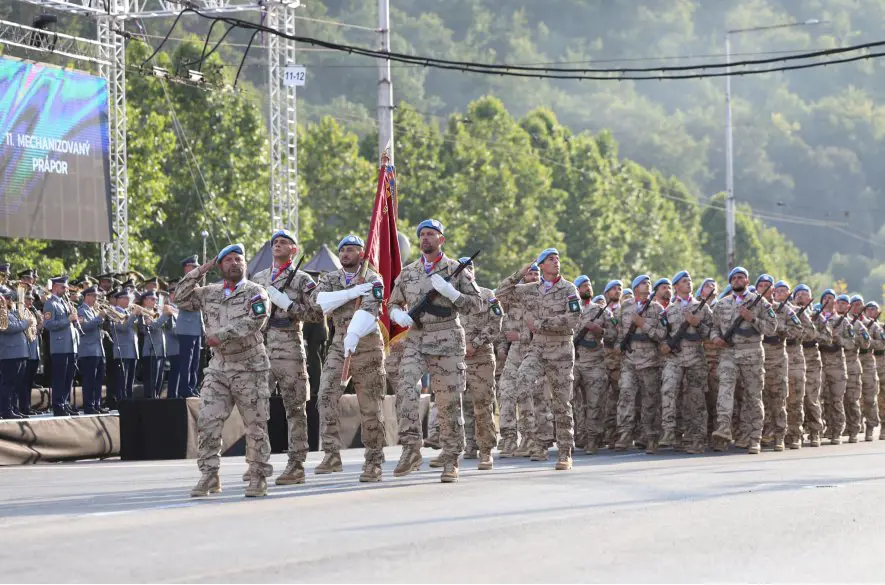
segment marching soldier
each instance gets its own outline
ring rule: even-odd
[[[219,476],[223,426],[236,404],[246,428],[246,461],[249,467],[249,484],[245,491],[245,497],[267,496],[266,478],[274,472],[269,462],[271,451],[267,427],[269,415],[269,399],[268,374],[270,366],[261,331],[267,323],[268,299],[263,287],[246,279],[246,260],[243,244],[233,244],[223,248],[215,258],[186,274],[179,284],[176,299],[180,310],[201,311],[206,326],[207,344],[213,350],[202,384],[198,422],[198,467],[201,472],[201,478],[191,492],[191,497],[204,497],[222,490]],[[200,278],[217,265],[224,282],[200,287]]]
[[[718,373],[719,349],[708,336],[703,339],[704,352],[707,365],[707,383],[708,387],[705,397],[707,416],[707,443],[711,445],[711,438],[717,419]],[[708,306],[712,311],[718,301],[718,286],[714,278],[705,278],[701,285],[694,294],[696,299],[706,298],[712,293]]]
[[[615,329],[615,336],[612,340],[604,339],[604,346],[605,362],[608,378],[608,384],[605,399],[605,428],[603,441],[610,449],[615,446],[617,431],[617,405],[619,397],[619,384],[622,356],[616,345],[617,338],[618,316],[621,310],[623,283],[619,280],[613,280],[606,284],[603,293],[605,301],[609,308],[609,322],[606,326]]]
[[[519,367],[517,384],[524,388],[534,388],[536,405],[545,387],[541,384],[548,381],[553,397],[553,410],[556,438],[559,454],[555,470],[570,470],[573,466],[572,454],[574,447],[574,421],[571,410],[571,402],[573,391],[575,351],[573,337],[581,315],[580,303],[576,287],[560,276],[560,260],[558,251],[554,248],[548,248],[541,252],[537,259],[541,275],[540,285],[518,285],[531,267],[530,263],[514,274],[502,281],[497,290],[504,294],[515,288],[515,293],[527,308],[526,324],[533,335],[525,359]],[[530,430],[535,450],[532,454],[532,461],[542,461],[548,458],[547,446],[535,437],[540,433],[537,422]]]
[[[863,419],[860,402],[862,395],[862,379],[863,371],[859,351],[870,348],[870,339],[868,331],[860,319],[862,315],[864,303],[863,298],[859,295],[855,295],[849,299],[849,306],[845,308],[845,312],[841,313],[842,306],[837,298],[837,311],[844,315],[849,324],[851,335],[844,345],[847,375],[846,389],[844,398],[846,417],[846,431],[849,437],[849,443],[856,443],[858,440],[857,436],[862,427]]]
[[[881,425],[885,419],[885,328],[879,323],[878,318],[881,313],[880,305],[870,300],[865,307],[866,316],[874,324],[870,327],[871,339],[871,346],[876,362],[877,377],[879,382],[879,391],[877,397],[877,409],[878,419]],[[879,436],[880,440],[885,440],[885,433],[880,425],[880,433]]]
[[[307,368],[307,353],[302,331],[302,322],[321,320],[320,312],[311,301],[311,295],[317,284],[306,272],[298,271],[289,282],[290,275],[294,270],[292,263],[298,249],[296,238],[288,230],[280,229],[271,236],[271,247],[273,258],[273,266],[254,275],[254,281],[265,288],[271,301],[280,311],[271,310],[266,333],[266,344],[270,362],[270,388],[279,387],[286,413],[288,428],[288,465],[274,483],[278,485],[300,484],[305,482],[304,464],[308,451],[308,429],[306,407],[310,392]]]
[[[80,414],[68,403],[72,391],[80,339],[79,316],[72,308],[67,298],[68,278],[63,275],[52,279],[51,295],[44,305],[44,327],[49,331],[52,374],[52,403],[54,416],[66,416]]]
[[[832,334],[830,328],[822,319],[820,312],[817,308],[809,307],[802,318],[805,335],[801,344],[803,356],[805,363],[805,373],[804,415],[800,420],[806,422],[810,447],[820,447],[824,425],[821,401],[822,368],[821,353],[818,345],[828,345],[832,343]],[[794,298],[798,304],[805,306],[812,302],[812,297],[810,289],[807,285],[801,284],[795,288]],[[801,435],[798,440],[801,444]],[[788,413],[788,426],[790,425]]]
[[[832,331],[831,342],[827,344],[819,342],[822,364],[822,382],[821,399],[826,429],[825,433],[831,444],[841,444],[841,436],[846,424],[846,416],[844,402],[847,380],[847,369],[843,343],[853,347],[850,323],[845,320],[845,315],[839,316],[835,311],[837,298],[833,289],[828,289],[822,294],[820,320]],[[839,295],[845,314],[848,308],[850,298],[846,295]]]
[[[361,417],[361,435],[365,450],[365,462],[359,481],[364,482],[376,482],[381,480],[383,460],[384,430],[382,403],[386,387],[384,363],[384,343],[377,320],[384,296],[384,284],[379,275],[371,268],[367,269],[364,282],[358,280],[361,262],[368,262],[364,257],[365,241],[354,235],[348,235],[338,243],[338,253],[342,268],[321,276],[310,298],[333,321],[335,335],[326,357],[321,376],[318,401],[321,441],[325,456],[314,472],[320,474],[342,471],[339,405],[343,390],[341,382],[342,368],[347,357],[351,360],[350,372],[354,384]],[[358,308],[356,299],[362,299]]]
[[[806,373],[807,365],[802,344],[816,337],[815,329],[806,307],[811,300],[810,291],[807,286],[800,284],[794,290],[792,296],[798,305],[789,300],[789,285],[783,280],[775,284],[775,300],[779,302],[786,300],[784,312],[794,326],[785,328],[786,342],[788,386],[785,445],[790,449],[798,449],[802,447],[803,423],[805,419],[804,406],[806,391]]]
[[[459,312],[481,311],[482,301],[473,285],[470,274],[463,272],[448,282],[442,275],[450,275],[460,266],[458,262],[445,256],[441,248],[445,241],[443,225],[438,220],[428,219],[418,224],[417,233],[421,249],[421,258],[403,268],[389,298],[390,318],[400,326],[412,328],[405,340],[399,370],[398,399],[404,412],[417,412],[419,398],[417,384],[425,372],[430,373],[440,420],[440,437],[444,467],[440,481],[447,483],[459,481],[459,460],[464,447],[463,436],[461,397],[466,388],[465,357],[466,347],[465,334],[459,319]],[[421,466],[422,433],[417,416],[400,416],[399,420],[407,426],[399,431],[404,450],[393,475],[401,477]],[[432,289],[440,294],[420,317],[421,324],[418,328],[407,310],[416,308]]]
[[[700,454],[704,452],[707,438],[707,414],[705,396],[708,391],[708,370],[704,351],[703,340],[708,338],[712,321],[712,312],[708,304],[700,307],[701,302],[692,296],[692,280],[688,271],[680,271],[671,279],[677,295],[665,312],[666,325],[672,334],[680,330],[683,322],[689,324],[675,350],[667,342],[660,345],[661,351],[665,354],[661,388],[662,422],[663,434],[660,441],[661,446],[678,446],[680,438],[677,434],[677,412],[681,407],[685,434],[685,453]],[[683,393],[681,401],[676,398]]]
[[[879,388],[879,379],[877,371],[877,359],[875,355],[876,350],[885,347],[882,326],[875,320],[878,316],[878,305],[869,302],[864,305],[863,313],[858,322],[863,324],[868,333],[870,346],[859,351],[862,370],[862,402],[863,416],[865,420],[865,441],[872,441],[875,427],[879,425],[879,419],[877,405],[877,396]]]
[[[783,451],[785,447],[785,438],[787,429],[788,361],[785,343],[788,336],[798,340],[802,335],[802,327],[799,320],[787,305],[790,294],[789,285],[782,279],[772,286],[769,282],[757,281],[757,293],[762,294],[766,301],[775,301],[775,317],[777,321],[775,334],[763,337],[765,377],[763,393],[764,416],[762,446],[773,447],[775,451]]]
[[[762,345],[762,336],[776,333],[776,320],[773,309],[764,299],[757,299],[759,294],[747,291],[748,273],[743,267],[736,267],[728,275],[733,294],[721,299],[713,310],[713,325],[711,337],[721,351],[718,371],[719,375],[718,416],[717,427],[713,434],[713,448],[717,451],[724,451],[732,439],[732,419],[734,412],[734,397],[736,384],[740,383],[744,391],[741,418],[742,432],[748,439],[748,454],[757,454],[761,451],[760,442],[764,418],[762,396],[764,377],[764,355]],[[734,324],[738,324],[731,340],[727,340],[724,336]]]

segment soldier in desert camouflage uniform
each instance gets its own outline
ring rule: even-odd
[[[874,419],[872,412],[865,414],[867,425],[865,440],[869,441],[873,440],[870,423],[874,420],[881,424],[883,419],[882,414],[885,397],[881,390],[885,373],[885,330],[878,320],[880,313],[880,306],[872,300],[865,304],[866,325],[870,333],[871,341],[871,352],[875,361],[876,380],[878,385],[874,399],[876,403],[876,415]],[[880,440],[885,436],[880,429]]]
[[[605,398],[604,433],[603,442],[610,448],[614,447],[617,437],[617,406],[619,395],[619,380],[622,360],[623,356],[616,346],[617,338],[618,318],[621,310],[623,283],[619,280],[612,280],[606,284],[603,293],[610,312],[609,324],[615,331],[615,336],[610,342],[604,339],[604,346],[605,362],[608,379]]]
[[[278,309],[272,309],[266,333],[266,340],[271,365],[270,382],[271,388],[279,387],[286,413],[288,432],[288,465],[274,483],[278,485],[299,484],[305,482],[304,463],[308,450],[308,431],[306,407],[310,392],[304,338],[302,332],[302,321],[320,321],[321,314],[311,301],[310,296],[316,285],[308,273],[298,271],[284,291],[280,291],[295,267],[292,262],[297,250],[297,243],[294,236],[286,230],[279,230],[271,236],[272,266],[254,275],[255,281],[265,287],[272,302]]]
[[[327,354],[321,375],[318,402],[320,422],[320,434],[325,457],[315,469],[315,473],[322,474],[342,471],[343,467],[340,455],[341,443],[339,428],[340,415],[339,404],[343,391],[340,379],[345,359],[350,356],[350,374],[354,384],[361,417],[361,435],[365,451],[365,463],[359,479],[363,482],[381,481],[384,439],[382,403],[385,390],[384,345],[377,319],[384,296],[384,285],[379,275],[371,268],[367,269],[364,282],[359,281],[358,276],[364,251],[364,241],[357,236],[348,235],[338,243],[338,253],[342,269],[322,275],[310,298],[333,321],[335,335]],[[362,299],[358,309],[356,299]]]
[[[685,451],[691,454],[704,453],[707,437],[707,415],[705,397],[707,390],[708,370],[702,341],[708,337],[712,321],[712,313],[707,301],[701,309],[699,301],[692,296],[692,283],[690,273],[682,271],[673,276],[672,284],[677,294],[665,312],[667,325],[671,336],[676,334],[684,321],[689,325],[675,353],[667,343],[660,344],[661,351],[665,354],[661,391],[663,434],[660,441],[661,446],[676,446],[680,439],[677,433],[677,394],[683,392],[682,406],[686,446]]]
[[[806,389],[807,365],[802,344],[815,338],[816,334],[809,313],[809,308],[805,308],[810,301],[810,291],[807,286],[800,284],[793,290],[793,301],[788,300],[783,311],[786,315],[797,327],[787,327],[786,332],[786,348],[788,364],[788,393],[786,407],[786,415],[787,429],[785,439],[786,448],[799,449],[802,445],[804,413],[804,405]],[[784,296],[789,294],[789,285],[784,281],[779,281],[775,286],[775,300],[781,302]]]
[[[819,306],[814,305],[807,309],[802,320],[805,334],[801,343],[805,366],[805,389],[803,403],[804,409],[803,422],[808,435],[810,447],[819,447],[824,426],[821,399],[822,369],[821,353],[818,346],[832,344],[832,335],[830,329],[820,316]],[[813,301],[810,289],[807,285],[801,284],[796,287],[794,296],[797,304],[804,306]],[[800,435],[799,442],[803,439]]]
[[[864,300],[860,295],[855,295],[849,299],[849,306],[846,319],[851,327],[851,335],[847,343],[842,345],[845,351],[847,376],[846,389],[844,400],[846,415],[846,432],[849,437],[849,443],[856,443],[858,440],[857,436],[862,427],[863,419],[861,406],[863,369],[859,352],[870,349],[870,336],[861,319],[863,311]],[[841,309],[840,305],[837,301],[837,308]]]
[[[879,379],[877,371],[877,359],[874,352],[883,346],[883,331],[881,327],[874,319],[878,314],[878,306],[874,303],[866,303],[863,308],[864,313],[858,322],[863,324],[868,334],[870,346],[859,351],[862,370],[862,411],[865,422],[865,441],[872,441],[875,427],[879,425],[879,419],[877,405],[877,398],[879,386]]]
[[[704,352],[707,365],[707,382],[708,388],[705,398],[707,414],[707,443],[710,444],[711,435],[715,427],[717,416],[716,404],[718,395],[718,365],[720,350],[709,337],[703,339]],[[715,280],[711,278],[705,278],[701,285],[695,293],[695,297],[698,301],[712,293],[714,295],[707,304],[712,311],[718,301],[718,286]]]
[[[713,449],[719,451],[725,450],[732,438],[732,420],[734,412],[735,386],[741,382],[744,393],[739,432],[748,438],[748,454],[758,454],[761,449],[760,442],[764,418],[762,396],[764,377],[764,356],[762,346],[762,336],[775,334],[776,328],[776,319],[772,308],[764,299],[760,299],[751,310],[749,306],[756,300],[757,294],[747,290],[748,272],[743,267],[735,267],[729,275],[729,282],[732,288],[732,295],[721,299],[713,310],[713,326],[710,336],[721,350],[718,372],[719,376],[718,417],[716,429],[713,433]],[[723,336],[738,319],[740,323],[730,344]]]
[[[456,260],[446,257],[441,248],[445,241],[443,224],[431,219],[420,223],[417,229],[422,255],[417,261],[404,267],[394,285],[389,301],[391,319],[402,327],[412,327],[404,343],[399,370],[398,398],[404,412],[415,413],[398,417],[404,428],[399,428],[404,450],[393,475],[402,476],[421,467],[422,432],[417,414],[419,396],[416,385],[424,372],[430,373],[440,420],[440,437],[444,467],[440,481],[447,483],[459,481],[459,460],[464,447],[461,398],[467,384],[464,359],[466,350],[465,334],[458,313],[483,310],[483,303],[473,284],[470,274],[462,272],[450,282],[442,276],[452,274],[459,264]],[[439,295],[421,317],[422,327],[416,327],[407,310],[415,307],[434,289]]]
[[[575,352],[573,342],[574,332],[580,318],[579,300],[575,286],[561,277],[559,255],[557,249],[549,248],[540,253],[537,260],[541,273],[540,284],[519,284],[530,268],[530,263],[500,283],[497,289],[502,296],[513,292],[527,309],[526,324],[533,334],[525,359],[519,367],[517,384],[523,387],[535,389],[536,402],[541,391],[551,390],[557,443],[559,454],[555,469],[560,470],[572,469],[572,452],[574,448],[574,422],[571,410],[571,401],[573,389]],[[531,459],[536,462],[548,459],[548,447],[538,439],[539,425],[535,424],[529,431],[535,444]]]
[[[179,283],[175,299],[178,307],[185,310],[202,311],[208,343],[212,353],[202,384],[198,422],[198,466],[202,475],[190,494],[195,498],[222,491],[219,476],[222,427],[236,404],[246,428],[246,460],[249,466],[249,484],[244,494],[248,497],[267,495],[266,478],[274,471],[269,462],[271,450],[267,427],[269,414],[268,359],[261,331],[266,324],[268,307],[266,292],[261,286],[246,279],[246,263],[242,244],[233,244],[223,249],[216,258],[189,272]],[[199,280],[217,263],[224,282],[200,287]]]

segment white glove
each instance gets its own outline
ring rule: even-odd
[[[274,287],[268,287],[267,292],[271,302],[282,310],[287,311],[293,303],[286,293],[283,292]]]
[[[358,344],[360,337],[354,333],[347,333],[344,339],[344,357],[346,358],[355,352]]]
[[[369,282],[365,282],[367,283],[358,284],[348,289],[345,289],[349,294],[350,299],[355,299],[361,296],[366,296],[371,293],[373,287],[373,283]]]
[[[462,295],[453,285],[438,274],[434,274],[431,278],[432,287],[442,295],[454,303]]]
[[[335,291],[318,293],[316,301],[325,315],[342,306],[348,302],[361,296],[365,296],[371,293],[372,287],[372,283],[364,283],[351,288]]]
[[[407,312],[399,308],[393,308],[390,312],[390,318],[396,323],[402,327],[412,327],[414,323],[413,319],[409,316]]]

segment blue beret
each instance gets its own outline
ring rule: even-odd
[[[53,285],[54,284],[58,284],[67,285],[69,280],[68,276],[60,276],[50,279]]]
[[[756,292],[756,287],[752,285],[751,285],[747,287],[747,290],[750,292]]]
[[[625,295],[633,296],[634,294],[632,289],[630,288],[625,288],[627,289],[623,289],[622,294]]]
[[[850,297],[846,294],[841,294],[836,297],[837,302],[838,301],[850,302]]]
[[[686,277],[691,278],[691,277],[688,271],[683,270],[679,272],[675,275],[674,276],[672,280],[672,284],[675,286],[679,281]]]
[[[726,297],[730,294],[732,293],[732,287],[729,283],[725,288],[720,294],[718,298],[722,299]]]
[[[602,295],[598,295],[592,299],[593,304],[594,303],[598,303],[606,301],[605,300],[604,296]]]
[[[558,256],[560,254],[556,248],[547,248],[540,253],[537,259],[537,263],[540,264],[544,262],[549,256],[554,254]]]
[[[537,263],[535,262],[533,262],[529,270],[534,272],[538,272],[539,271],[539,267]]]
[[[873,301],[870,301],[865,304],[865,308],[874,308],[878,310],[880,309],[880,307],[877,303]]]
[[[416,233],[419,238],[421,231],[425,228],[429,228],[438,231],[442,235],[444,235],[444,228],[442,223],[437,220],[433,219],[428,219],[421,222],[417,227]]]
[[[575,279],[574,283],[575,287],[579,287],[585,283],[590,282],[589,276],[585,275],[580,275]]]
[[[9,274],[11,269],[11,264],[7,262],[2,262],[4,263],[0,263],[0,273],[2,273]]]
[[[666,284],[666,285],[670,285],[672,284],[670,280],[666,278],[660,278],[655,282],[653,286],[653,290],[655,290],[660,286]]]
[[[814,311],[819,312],[822,310],[822,306],[821,303],[815,303],[813,307]]]
[[[828,288],[822,293],[821,298],[821,302],[825,296],[829,295],[835,297],[836,297],[836,292],[832,289]]]
[[[737,266],[731,270],[728,276],[729,284],[733,278],[738,274],[742,274],[748,278],[749,274],[747,270],[743,267]]]
[[[803,284],[798,284],[794,289],[794,293],[797,293],[801,291],[805,291],[811,294],[811,290],[810,289],[807,285]]]
[[[236,253],[241,255],[245,255],[245,250],[243,244],[239,243],[235,243],[227,246],[220,251],[215,259],[219,263],[228,255],[232,253]]]
[[[198,256],[197,254],[193,254],[193,255],[186,257],[181,260],[181,265],[184,266],[190,264],[199,264]]]
[[[779,288],[783,287],[784,288],[790,289],[790,287],[788,283],[784,280],[780,280],[775,283],[774,284],[773,288]]]
[[[622,281],[618,280],[613,280],[606,284],[606,285],[603,292],[604,294],[608,292],[613,288],[616,286],[620,286],[623,290],[623,285]]]
[[[279,229],[273,233],[270,240],[271,244],[278,238],[282,237],[290,240],[294,244],[298,244],[296,239],[289,230],[283,229]]]
[[[467,264],[468,266],[473,265],[473,262],[470,257],[462,257],[460,258],[459,259],[459,263],[463,264]]]
[[[631,288],[634,289],[640,284],[645,281],[649,281],[651,280],[649,276],[644,274],[638,276],[634,278],[631,284]]]
[[[770,284],[774,284],[774,280],[772,276],[768,274],[767,274],[762,273],[757,279],[755,283],[757,287],[758,286],[760,282],[767,282]]]
[[[850,303],[860,302],[863,303],[864,301],[863,297],[860,295],[852,295],[850,299]]]
[[[711,278],[707,277],[709,278],[705,278],[695,293],[695,297],[699,299],[701,298],[701,296],[703,289],[707,284],[711,282],[715,282],[715,279]]]
[[[365,246],[364,240],[356,235],[351,234],[346,236],[339,241],[337,249],[340,251],[344,246],[351,245],[362,247],[366,247]]]

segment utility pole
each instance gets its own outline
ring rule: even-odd
[[[379,159],[389,144],[390,150],[389,161],[392,165],[394,161],[393,128],[393,98],[390,59],[379,60],[378,107],[379,143]],[[381,50],[390,52],[390,33],[389,0],[378,0],[379,22],[379,30],[381,41]]]

